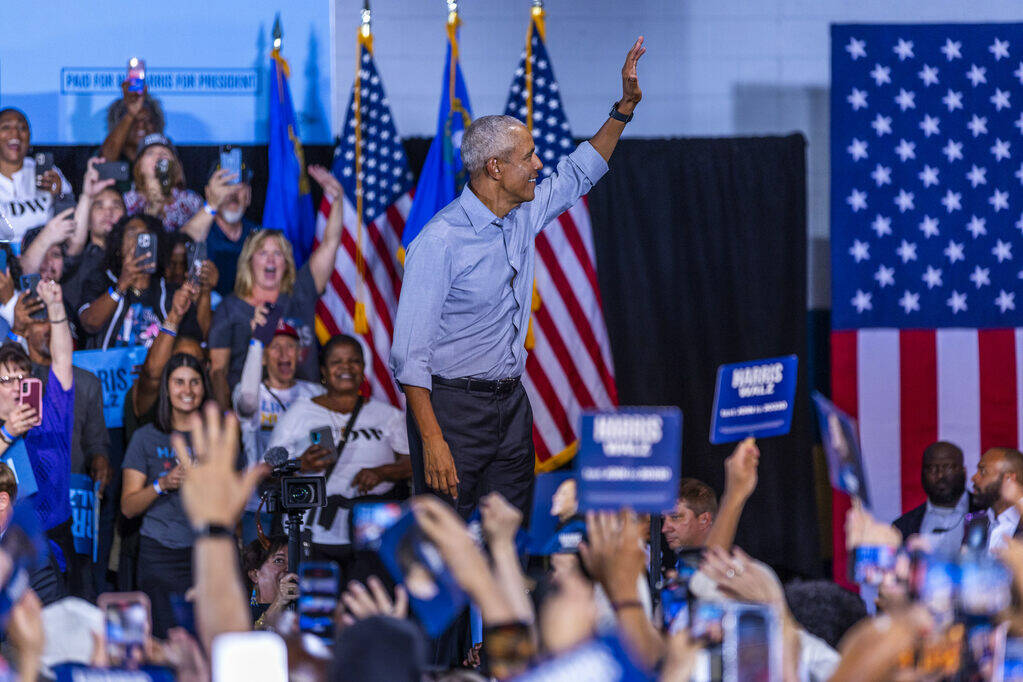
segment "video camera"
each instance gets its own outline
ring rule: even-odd
[[[300,464],[298,460],[289,460],[285,448],[275,447],[267,450],[263,460],[272,467],[269,483],[265,487],[262,495],[266,503],[266,511],[271,514],[280,513],[301,513],[310,509],[327,506],[325,476],[308,476],[298,475]]]

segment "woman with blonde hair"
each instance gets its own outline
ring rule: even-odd
[[[309,166],[309,175],[321,185],[325,195],[332,201],[332,209],[319,245],[302,268],[296,270],[291,245],[280,230],[266,229],[253,233],[246,241],[239,258],[234,292],[221,302],[214,315],[208,342],[214,395],[220,405],[231,405],[231,386],[237,384],[240,378],[249,343],[257,327],[265,326],[268,320],[282,321],[296,330],[299,336],[298,379],[319,380],[317,344],[314,329],[315,303],[324,290],[334,266],[336,251],[340,242],[342,223],[342,188],[337,179],[323,166]]]

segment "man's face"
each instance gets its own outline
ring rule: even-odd
[[[46,320],[40,321],[32,321],[28,326],[26,333],[26,338],[31,354],[35,360],[41,359],[48,362],[51,356],[50,351],[51,327],[50,323]]]
[[[501,188],[519,203],[532,201],[535,195],[535,188],[539,172],[543,165],[536,153],[533,138],[524,126],[520,126],[513,129],[512,136],[515,142],[506,159],[498,159],[497,163],[501,173],[499,181]]]
[[[51,280],[55,282],[60,282],[62,278],[64,262],[62,250],[60,244],[53,244],[46,252],[40,265],[39,273],[42,280]]]
[[[978,464],[977,471],[971,479],[974,489],[974,503],[978,506],[985,508],[991,507],[999,499],[1001,486],[1004,476],[1005,461],[1001,452],[994,450],[989,450],[983,454]]]
[[[125,213],[125,208],[123,200],[118,192],[112,188],[102,191],[92,203],[89,216],[90,232],[104,238],[110,231],[112,227]]]
[[[938,452],[929,458],[924,464],[922,471],[922,482],[925,493],[932,504],[945,507],[954,506],[965,490],[966,476],[965,469],[955,452]]]
[[[264,363],[270,376],[278,384],[289,384],[294,380],[298,362],[299,350],[299,345],[297,340],[290,336],[282,334],[277,334],[273,338],[264,353]]]
[[[676,505],[674,513],[662,515],[662,531],[670,548],[674,551],[688,547],[698,547],[704,544],[711,524],[709,512],[698,517],[688,506],[685,502],[680,500]]]
[[[240,221],[251,203],[251,189],[249,185],[245,183],[240,183],[227,197],[222,204],[219,210],[220,215],[230,224],[234,224]]]

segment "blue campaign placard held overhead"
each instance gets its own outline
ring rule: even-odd
[[[716,444],[738,441],[750,436],[767,437],[787,434],[791,427],[797,381],[798,358],[794,355],[721,365],[718,371],[712,415],[710,442]]]
[[[679,479],[682,431],[682,412],[676,407],[635,407],[609,411],[586,411],[582,412],[578,455],[579,511],[628,508],[635,511],[659,513],[674,507]]]

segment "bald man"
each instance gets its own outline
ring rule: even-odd
[[[901,532],[904,538],[917,534],[924,536],[932,550],[937,554],[950,558],[958,552],[962,542],[964,529],[964,518],[969,510],[969,497],[966,492],[966,472],[962,450],[953,443],[940,441],[931,444],[924,450],[921,471],[921,482],[928,499],[925,503],[909,511],[894,521],[893,525]]]

